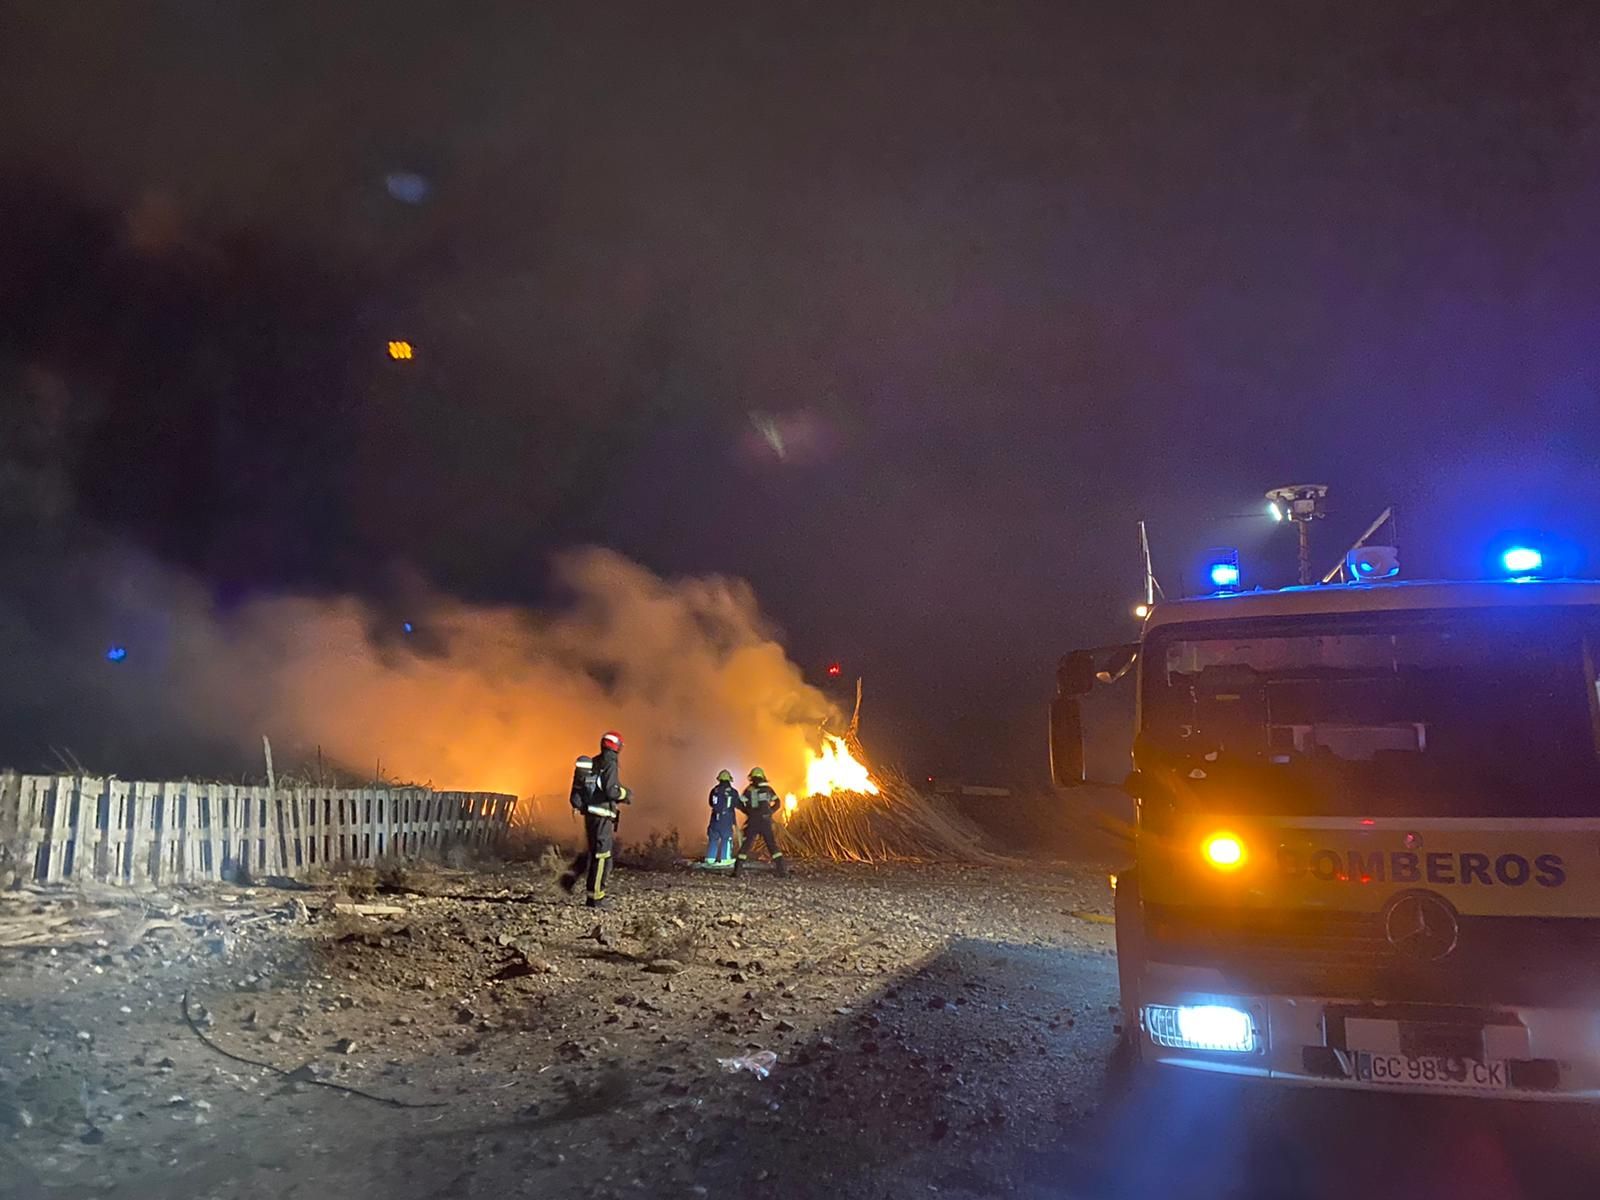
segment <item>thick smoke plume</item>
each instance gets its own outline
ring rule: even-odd
[[[803,779],[804,755],[831,706],[788,659],[746,583],[717,577],[665,580],[610,551],[592,548],[566,554],[556,568],[569,600],[553,611],[474,607],[440,596],[415,596],[404,612],[380,612],[357,598],[276,597],[221,613],[201,586],[141,560],[121,560],[78,576],[103,598],[56,632],[17,611],[0,612],[0,650],[33,672],[40,685],[32,696],[35,737],[69,747],[96,771],[198,775],[225,757],[236,774],[261,774],[260,737],[270,736],[280,771],[305,771],[319,757],[353,775],[512,793],[534,800],[543,816],[563,820],[573,757],[596,749],[600,732],[615,727],[625,735],[624,776],[640,801],[627,817],[633,830],[676,826],[693,833],[705,821],[705,796],[718,770],[764,766],[779,787],[796,788]],[[112,663],[104,655],[110,645],[125,646],[126,656]]]

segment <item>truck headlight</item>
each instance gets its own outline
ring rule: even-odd
[[[1152,1039],[1157,1045],[1174,1049],[1247,1053],[1256,1049],[1256,1033],[1253,1020],[1247,1011],[1231,1005],[1208,1004],[1191,1006],[1147,1006],[1145,1010],[1146,1025]]]

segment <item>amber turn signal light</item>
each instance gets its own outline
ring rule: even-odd
[[[1207,863],[1216,870],[1223,872],[1232,872],[1242,867],[1247,860],[1247,852],[1243,841],[1235,834],[1225,831],[1217,831],[1207,836],[1202,842],[1201,853]]]

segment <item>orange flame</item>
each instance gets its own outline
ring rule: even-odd
[[[810,796],[835,794],[841,792],[856,792],[877,795],[879,790],[867,767],[853,756],[843,738],[824,732],[821,751],[807,750],[805,795]]]

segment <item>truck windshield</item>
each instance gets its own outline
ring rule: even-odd
[[[1544,608],[1431,613],[1382,613],[1169,627],[1153,632],[1144,652],[1140,766],[1167,773],[1174,786],[1207,806],[1303,815],[1600,816],[1600,764],[1596,764],[1596,685],[1581,612]]]

